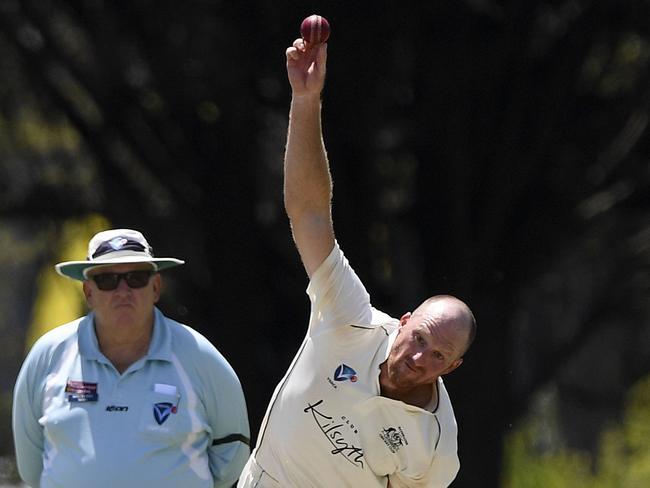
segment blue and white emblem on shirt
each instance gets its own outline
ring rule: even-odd
[[[154,417],[158,425],[162,425],[167,419],[174,409],[174,405],[169,402],[160,402],[153,405],[153,411]]]
[[[334,377],[335,381],[344,381],[349,380],[352,382],[356,382],[358,378],[356,371],[352,368],[344,364],[340,364],[336,369],[334,373]]]

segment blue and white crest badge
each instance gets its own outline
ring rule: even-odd
[[[358,378],[356,371],[352,368],[344,364],[340,364],[336,369],[334,373],[334,377],[335,381],[344,381],[349,380],[352,382],[356,382]]]
[[[173,411],[174,407],[173,403],[167,402],[160,402],[153,405],[153,411],[154,417],[158,425],[162,425]]]

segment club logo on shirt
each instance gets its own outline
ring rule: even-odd
[[[408,442],[402,429],[399,425],[397,429],[390,427],[382,430],[382,431],[379,435],[384,442],[392,453],[396,453],[399,449],[405,445],[408,445]]]
[[[172,403],[168,402],[161,402],[154,404],[153,409],[154,418],[158,424],[158,425],[162,425],[167,419],[171,413],[176,413],[176,407]]]
[[[336,369],[334,373],[334,377],[335,381],[344,381],[348,380],[355,383],[358,379],[356,371],[352,368],[344,364],[340,364]]]

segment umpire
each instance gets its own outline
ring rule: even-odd
[[[191,328],[165,317],[155,305],[160,296],[162,284],[161,270],[183,264],[179,259],[154,257],[151,248],[141,233],[130,229],[114,229],[98,233],[89,242],[87,260],[58,263],[55,268],[60,274],[83,282],[83,291],[91,313],[48,332],[35,343],[22,366],[14,389],[13,428],[18,468],[22,479],[31,487],[100,488],[128,487],[185,488],[227,488],[235,483],[249,454],[249,427],[244,396],[237,376],[227,361],[207,339]]]

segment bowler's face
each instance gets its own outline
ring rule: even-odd
[[[439,376],[449,373],[458,367],[462,361],[460,357],[466,336],[466,331],[447,316],[443,307],[435,306],[424,310],[418,309],[412,315],[408,313],[401,318],[399,332],[394,342],[387,361],[387,368],[388,378],[392,384],[404,389],[412,388],[425,384],[432,384]]]
[[[92,277],[99,274],[108,273],[127,273],[133,271],[146,270],[150,271],[152,267],[144,263],[133,263],[94,268],[88,272],[88,280],[84,281],[83,287],[87,302],[90,308],[95,312],[97,325],[109,330],[114,330],[117,334],[121,328],[128,329],[151,326],[153,318],[153,306],[159,300],[162,281],[159,274],[153,274],[146,285],[140,288],[130,288],[125,279],[120,279],[117,287],[113,290],[100,290]]]

